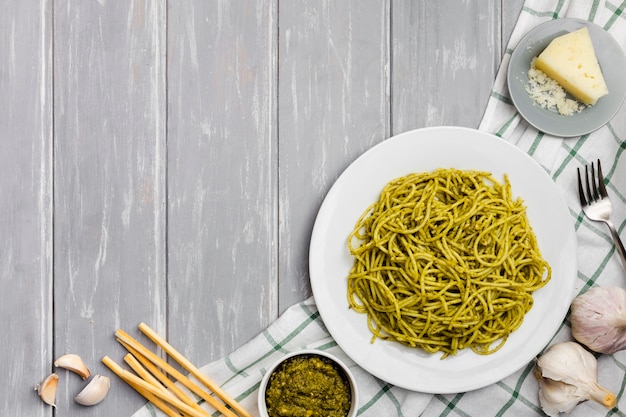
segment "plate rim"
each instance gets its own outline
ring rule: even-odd
[[[619,111],[626,98],[626,88],[622,87],[621,95],[613,105],[598,117],[594,123],[590,123],[577,129],[571,129],[559,128],[558,124],[546,125],[545,121],[537,118],[534,114],[539,114],[547,115],[555,112],[540,107],[531,102],[531,108],[536,109],[535,113],[526,112],[521,109],[522,100],[532,101],[526,92],[517,94],[518,89],[513,87],[513,82],[517,81],[513,72],[516,62],[521,59],[523,53],[529,46],[529,42],[536,34],[549,29],[555,30],[551,35],[544,36],[539,40],[548,42],[559,35],[559,30],[569,25],[578,25],[592,28],[592,40],[602,32],[604,39],[594,42],[594,44],[604,44],[609,43],[610,47],[620,52],[617,59],[611,65],[619,64],[621,72],[626,74],[626,55],[617,41],[610,33],[597,24],[580,18],[560,18],[543,22],[527,32],[516,45],[512,53],[508,64],[506,85],[513,105],[521,117],[531,125],[540,131],[550,135],[561,137],[575,137],[585,135],[601,128],[612,120]],[[600,67],[610,68],[606,63],[600,62]],[[577,117],[578,113],[570,116],[559,116],[562,117]],[[584,109],[582,113],[592,109]],[[608,90],[611,91],[611,85]]]
[[[312,230],[309,252],[309,270],[311,286],[320,315],[330,334],[340,347],[355,363],[374,376],[401,388],[424,393],[443,394],[465,392],[481,388],[496,382],[512,374],[524,366],[546,346],[558,331],[568,311],[575,283],[576,267],[576,250],[577,246],[574,227],[568,212],[566,217],[567,229],[568,262],[564,264],[563,276],[567,275],[566,287],[560,287],[560,291],[568,296],[560,300],[558,315],[552,322],[552,326],[549,330],[550,337],[541,341],[541,347],[537,350],[526,354],[523,361],[513,367],[507,363],[504,372],[494,369],[489,369],[485,376],[474,381],[456,381],[443,386],[430,382],[426,385],[406,381],[395,376],[386,375],[367,362],[366,354],[356,353],[343,341],[342,330],[337,327],[336,320],[332,315],[333,311],[327,311],[325,303],[320,300],[321,296],[318,279],[319,274],[318,253],[321,249],[315,242],[321,238],[320,222],[326,222],[325,217],[337,188],[337,184],[341,184],[350,173],[352,167],[364,158],[368,158],[382,147],[393,146],[395,142],[406,140],[415,136],[423,138],[433,132],[440,134],[457,134],[470,133],[491,141],[497,141],[510,151],[525,159],[550,181],[548,186],[558,189],[558,187],[536,161],[516,146],[493,134],[469,128],[454,126],[435,126],[408,131],[389,138],[368,149],[344,170],[331,187],[321,205]],[[564,197],[559,191],[557,198],[560,205],[559,209],[568,210]],[[388,343],[394,349],[393,342],[378,341],[375,343]],[[347,297],[344,308],[348,308]]]

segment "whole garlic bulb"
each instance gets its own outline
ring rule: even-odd
[[[542,409],[548,416],[556,416],[562,412],[570,412],[579,402],[591,399],[609,408],[615,407],[616,397],[612,392],[597,383],[597,362],[595,357],[576,342],[561,342],[552,346],[537,360],[536,365],[535,375],[539,381],[539,398]]]
[[[572,330],[572,334],[575,339],[595,352],[610,354],[626,348],[626,291],[618,287],[593,287],[583,294],[575,298],[571,305],[571,313],[570,318]]]

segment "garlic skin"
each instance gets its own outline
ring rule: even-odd
[[[91,374],[90,371],[79,356],[75,354],[65,354],[54,361],[54,365],[71,371],[79,375],[84,380],[88,378]]]
[[[58,383],[59,378],[57,374],[53,373],[45,378],[41,383],[35,386],[35,389],[40,397],[45,403],[50,405],[56,408],[55,402],[56,394]]]
[[[557,416],[561,412],[569,412],[580,402],[586,400],[593,400],[610,409],[616,405],[616,398],[614,394],[597,383],[597,362],[595,357],[576,342],[562,342],[552,346],[541,356],[537,359],[535,376],[539,379],[539,396],[541,407],[548,416]]]
[[[76,403],[87,406],[92,406],[97,404],[104,400],[108,393],[110,388],[110,380],[108,377],[100,375],[96,375],[83,389],[75,398]]]
[[[539,376],[539,398],[543,411],[550,416],[557,416],[560,412],[567,413],[573,410],[576,405],[580,402],[584,395],[578,387],[562,382]]]
[[[626,348],[626,291],[618,287],[593,287],[583,294],[575,298],[571,305],[571,311],[570,318],[573,338],[595,352],[609,354]]]

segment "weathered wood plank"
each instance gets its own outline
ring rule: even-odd
[[[6,382],[0,405],[0,416],[53,416],[52,408],[39,400],[33,388],[52,371],[52,223],[52,54],[52,21],[50,4],[46,2],[25,1],[21,2],[1,2],[0,25],[0,210],[2,216],[0,223],[0,286],[3,290],[0,305],[0,333],[4,340],[1,349],[0,373]]]
[[[360,154],[389,135],[389,2],[356,0],[339,2],[306,1],[302,2],[280,2],[279,103],[279,186],[280,256],[279,260],[280,294],[279,299],[281,311],[310,294],[308,267],[308,254],[310,237],[316,214],[323,199],[336,178]]]
[[[393,2],[392,33],[393,38],[392,89],[393,134],[425,126],[450,125],[477,127],[484,111],[500,60],[501,42],[501,0],[479,1],[466,1],[450,0],[423,2],[402,0]]]
[[[445,124],[476,126],[482,115],[492,81],[524,0],[412,2],[408,1],[282,2],[278,0],[193,2],[28,1],[1,2],[0,29],[0,207],[4,220],[0,222],[1,332],[14,338],[2,351],[5,359],[0,368],[15,388],[10,400],[0,402],[0,415],[52,416],[53,411],[39,401],[31,388],[50,371],[53,357],[72,351],[84,357],[95,373],[111,374],[98,361],[106,353],[121,361],[122,351],[112,337],[120,325],[133,334],[137,323],[145,320],[198,364],[223,356],[253,337],[288,306],[310,295],[308,257],[310,233],[321,201],[337,176],[361,153],[393,134],[417,127]],[[79,407],[71,399],[85,383],[61,370],[58,414],[77,416],[130,416],[144,401],[115,377],[110,397],[96,408]]]
[[[502,54],[504,54],[510,38],[524,4],[524,0],[501,0],[502,4],[502,21],[501,25],[502,39],[501,46],[502,44]]]
[[[117,345],[112,333],[119,327],[146,321],[161,332],[165,330],[165,98],[165,3],[136,0],[128,2],[86,1],[54,2],[55,29],[54,146],[54,256],[55,356],[72,352],[82,356],[94,373],[112,374],[99,362],[103,355],[109,355],[121,361],[123,349]],[[84,384],[78,377],[63,373],[59,391],[58,415],[87,416],[129,415],[145,401],[113,376],[109,401],[95,407],[80,407],[72,400]],[[125,329],[134,334],[137,328]]]
[[[209,2],[176,2],[169,5],[168,28],[168,196],[168,268],[169,288],[168,321],[170,339],[179,343],[180,350],[192,361],[201,364],[226,355],[263,330],[276,316],[276,262],[278,246],[276,240],[276,158],[277,154],[275,100],[276,19],[277,1],[234,1],[222,0]]]

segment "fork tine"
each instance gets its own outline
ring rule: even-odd
[[[600,199],[598,192],[598,189],[596,185],[597,181],[596,180],[595,170],[593,162],[591,164],[591,181],[592,185],[593,197],[592,197],[594,202]]]
[[[585,177],[586,187],[588,202],[590,204],[594,202],[594,198],[592,192],[591,192],[589,175],[588,168],[589,167],[585,166]]]
[[[578,180],[578,188],[580,203],[582,207],[586,206],[588,204],[585,195],[583,187],[581,177],[580,170],[581,169],[577,168]]]
[[[604,178],[602,172],[600,159],[597,160],[598,170],[598,182],[599,192],[602,198],[604,198],[608,197],[608,195],[605,187]]]

